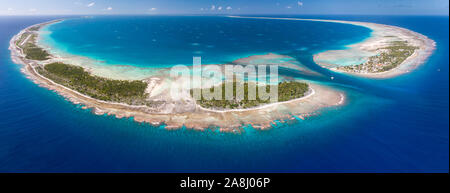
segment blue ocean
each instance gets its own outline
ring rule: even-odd
[[[449,172],[449,17],[443,16],[281,16],[286,17],[330,19],[371,22],[399,26],[421,33],[436,41],[437,49],[427,62],[412,73],[385,80],[373,80],[353,77],[335,73],[319,67],[313,60],[313,55],[324,50],[341,49],[370,37],[371,29],[352,25],[320,22],[231,18],[219,16],[100,16],[88,17],[63,16],[0,16],[0,172]],[[67,101],[57,94],[33,83],[20,72],[20,66],[12,62],[8,48],[10,39],[21,30],[31,25],[59,18],[68,20],[46,27],[41,42],[53,48],[54,53],[85,56],[106,65],[126,65],[149,68],[168,67],[178,64],[192,64],[192,56],[201,56],[204,64],[221,64],[254,54],[276,53],[291,56],[304,65],[324,75],[320,77],[303,75],[290,70],[281,70],[282,75],[311,80],[345,91],[347,95],[346,105],[322,110],[317,115],[304,120],[277,124],[273,129],[266,131],[247,129],[241,134],[220,133],[211,131],[200,132],[188,129],[169,131],[163,128],[134,122],[132,118],[120,119],[110,116],[98,116]]]

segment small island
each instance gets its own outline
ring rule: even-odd
[[[403,28],[395,26],[364,22],[334,20],[312,19],[288,18],[259,17],[237,16],[228,16],[232,18],[280,20],[308,21],[317,22],[328,22],[355,25],[365,27],[372,30],[370,37],[361,42],[347,46],[347,49],[337,50],[329,50],[315,54],[313,58],[316,64],[333,71],[369,78],[390,78],[411,72],[425,62],[433,52],[436,46],[436,42],[419,33]],[[346,61],[353,61],[353,64],[348,65]]]
[[[143,81],[114,80],[96,76],[94,76],[84,70],[82,67],[70,65],[62,63],[51,63],[46,65],[43,67],[37,67],[36,69],[38,73],[52,80],[57,83],[72,89],[96,99],[115,102],[121,102],[132,105],[146,105],[150,103],[146,99],[148,94],[144,92],[148,85]]]
[[[261,99],[261,98],[258,94],[258,89],[266,89],[267,93],[271,88],[268,86],[258,86],[254,83],[249,83],[247,82],[243,83],[243,99],[236,98],[236,94],[237,86],[238,82],[234,81],[235,82],[227,82],[215,87],[203,89],[202,92],[214,89],[221,89],[222,96],[222,100],[207,100],[202,97],[197,102],[199,105],[205,108],[218,110],[235,109],[245,109],[257,107],[272,103],[268,100]],[[307,95],[307,93],[311,93],[311,91],[308,84],[300,82],[292,81],[284,81],[277,84],[278,90],[278,102],[283,102],[296,99],[303,97]],[[225,100],[225,92],[227,84],[233,84],[229,86],[233,88],[233,100]],[[255,100],[249,100],[249,87],[254,86],[256,93]],[[190,91],[192,97],[195,89]]]
[[[353,73],[377,73],[386,72],[393,69],[397,67],[401,64],[409,57],[413,55],[416,49],[419,49],[419,47],[410,45],[407,41],[392,41],[389,46],[383,48],[379,48],[380,53],[374,56],[369,57],[366,62],[358,65],[353,65],[340,67],[336,67],[337,70]]]
[[[423,35],[418,33],[401,27],[364,22],[342,21],[333,20],[329,22],[344,23],[366,27],[372,30],[371,36],[362,42],[347,46],[347,49],[339,50],[331,50],[319,53],[314,55],[314,61],[322,67],[335,71],[362,77],[382,79],[395,77],[401,75],[411,72],[425,62],[433,52],[435,50],[436,42]],[[355,62],[349,65],[343,62],[347,58],[351,58]]]

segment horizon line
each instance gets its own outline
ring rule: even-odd
[[[186,13],[181,13],[177,14],[173,13],[161,14],[150,14],[140,13],[134,14],[122,13],[118,13],[116,14],[0,14],[0,16],[234,16],[243,15],[241,16],[258,15],[274,15],[295,16],[299,15],[318,16],[445,16],[449,17],[449,14],[350,14],[339,14],[341,13],[333,14],[268,14],[260,13],[262,14],[257,13],[249,14],[208,14]]]

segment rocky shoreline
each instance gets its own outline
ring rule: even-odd
[[[174,101],[166,100],[159,107],[137,106],[99,100],[85,95],[57,83],[39,74],[34,68],[44,65],[43,63],[27,59],[20,47],[15,43],[24,32],[30,32],[30,28],[35,27],[41,27],[61,20],[57,20],[31,26],[25,29],[11,39],[10,46],[12,60],[16,63],[22,65],[21,71],[30,79],[37,84],[50,90],[54,91],[68,100],[75,104],[82,104],[84,109],[92,109],[92,112],[98,115],[102,115],[106,114],[120,118],[127,118],[132,117],[135,121],[143,123],[148,123],[155,126],[165,125],[165,129],[176,129],[184,127],[199,130],[211,129],[216,128],[223,132],[241,132],[244,126],[252,125],[254,129],[269,129],[275,124],[274,120],[288,120],[297,118],[302,119],[323,108],[328,107],[342,105],[345,100],[344,94],[328,87],[310,83],[310,86],[313,92],[302,98],[280,103],[274,103],[257,108],[250,109],[215,111],[204,109],[191,100],[186,100]],[[167,79],[162,76],[153,76],[146,79],[147,83],[152,86],[146,89],[152,99],[163,99],[171,98],[170,93],[167,87],[172,81]],[[181,82],[184,80],[174,80]]]

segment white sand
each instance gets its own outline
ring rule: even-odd
[[[29,78],[41,86],[47,88],[56,92],[75,104],[82,104],[86,108],[92,109],[95,114],[100,115],[106,114],[116,116],[117,118],[128,117],[134,117],[134,121],[149,123],[155,125],[166,124],[168,129],[173,129],[182,127],[193,128],[198,130],[202,130],[211,126],[220,127],[220,130],[226,132],[240,132],[243,125],[250,124],[259,129],[265,129],[270,128],[274,120],[285,120],[290,119],[294,116],[301,118],[308,116],[321,109],[326,107],[342,105],[345,97],[344,94],[328,87],[310,83],[311,93],[302,98],[284,102],[270,104],[255,108],[236,110],[214,111],[205,109],[199,106],[190,96],[185,94],[175,93],[175,97],[170,91],[172,83],[180,84],[186,80],[180,79],[169,79],[165,73],[145,78],[145,80],[149,85],[146,91],[150,95],[149,100],[154,101],[155,106],[137,106],[120,103],[109,102],[95,99],[56,83],[42,76],[36,72],[35,67],[43,64],[42,62],[38,62],[26,59],[22,51],[15,43],[18,39],[27,29],[25,29],[13,38],[10,43],[11,56],[14,62],[23,65],[22,71]],[[45,62],[53,62],[58,59],[53,59]]]

